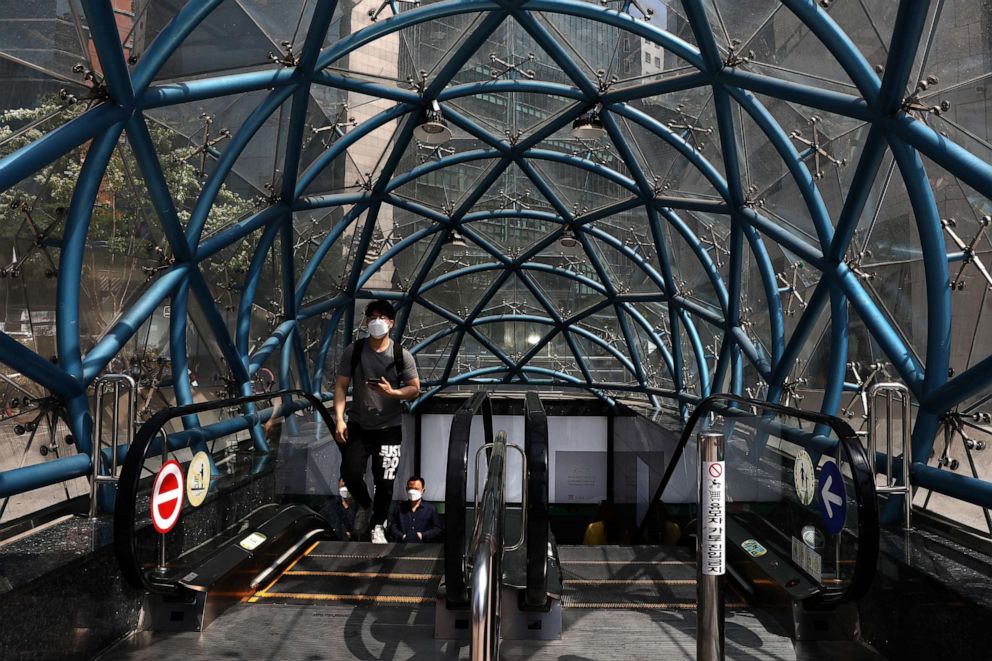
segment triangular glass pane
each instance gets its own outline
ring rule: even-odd
[[[985,39],[976,40],[971,38],[972,31],[987,32],[985,14],[967,3],[950,3],[931,4],[925,30],[915,53],[913,72],[907,81],[906,96],[915,93],[918,82],[926,82],[928,93],[955,90],[962,85],[981,95],[983,87],[987,88],[989,72],[988,60],[989,48]],[[889,13],[894,14],[899,3],[887,3],[883,0],[875,0],[874,4],[883,7],[888,6]],[[872,8],[872,14],[877,15],[881,8]]]
[[[100,195],[94,208],[84,249],[83,266],[79,276],[81,297],[79,331],[82,350],[87,352],[132,305],[147,288],[151,280],[166,270],[170,264],[166,257],[170,252],[146,185],[140,174],[135,157],[126,141],[121,139],[110,159],[100,187]]]
[[[84,70],[99,70],[89,55],[90,42],[84,15],[77,0],[68,2],[50,3],[18,3],[6,6],[0,32],[0,70],[6,69],[8,63],[25,65],[36,72],[36,79],[54,77],[67,82],[73,81],[83,85],[83,72],[73,71],[74,67],[81,65]],[[11,91],[29,101],[32,90],[23,88]],[[11,82],[5,77],[5,82]]]
[[[509,277],[491,299],[487,302],[483,312],[483,316],[492,315],[532,315],[548,318],[548,312],[534,296],[518,276],[514,275]]]
[[[533,259],[532,262],[550,266],[556,269],[554,273],[542,270],[528,270],[531,280],[544,292],[547,299],[554,305],[560,316],[566,319],[594,305],[602,303],[606,296],[597,288],[562,274],[573,273],[598,282],[595,272],[588,264],[584,253],[580,258],[581,262],[571,263],[570,258],[572,254],[569,249],[551,246]]]
[[[992,237],[988,219],[992,211],[992,202],[924,157],[924,165],[937,206],[938,215],[944,221],[943,239],[948,255],[970,251],[970,258],[951,261],[947,264],[951,285],[950,291],[952,334],[950,349],[951,370],[958,373],[992,354],[992,338],[982,330],[992,323],[992,303],[989,299],[992,289]]]
[[[580,67],[588,78],[595,81],[601,76],[604,83],[613,83],[633,80],[660,79],[668,77],[688,68],[688,63],[680,57],[650,41],[620,28],[609,26],[604,23],[571,15],[552,13],[532,13]],[[667,14],[670,7],[649,3],[656,12],[651,18],[651,24],[665,30],[670,22],[672,28],[680,32],[679,37],[692,36],[687,23],[677,11]],[[637,13],[632,4],[630,9]]]
[[[612,244],[600,238],[590,236],[589,240],[613,285],[619,293],[662,293],[660,283],[664,280],[649,236],[635,236],[631,233],[622,232],[626,237],[619,240],[624,248],[633,253],[636,258]]]
[[[497,160],[485,158],[456,164],[429,172],[393,189],[392,194],[418,203],[448,214],[459,208],[464,200],[474,192],[483,176],[496,166]]]
[[[527,352],[553,330],[552,326],[529,321],[495,321],[477,326],[477,330],[495,346],[516,362],[520,361]]]
[[[431,383],[437,383],[441,378],[449,359],[451,347],[456,335],[453,333],[419,348],[415,355],[415,359],[417,364],[418,374],[422,382]],[[456,375],[457,371],[453,369],[452,377]]]
[[[202,260],[200,268],[209,287],[218,310],[222,313],[232,338],[235,334],[238,311],[244,289],[244,282],[246,274],[264,230],[260,229],[243,239]],[[265,276],[260,280],[261,290],[268,290],[264,299],[282,302],[281,291],[274,297],[274,289],[281,284],[278,256],[274,260],[270,249],[265,268]]]
[[[787,9],[777,0],[757,0],[746,3],[741,3],[730,0],[704,0],[703,4],[709,23],[709,27],[719,47],[725,50],[735,39],[745,51],[759,29],[772,20],[780,13],[788,13]]]
[[[511,18],[504,21],[476,51],[454,77],[451,83],[458,84],[513,79],[536,80],[571,85],[571,82],[554,60],[531,36],[516,20]],[[534,95],[540,98],[544,95]]]
[[[482,292],[486,291],[495,279],[498,273],[494,270],[477,272],[443,281],[439,284],[431,285],[429,289],[423,290],[421,295],[427,300],[462,318],[467,317],[479,302],[479,297]]]
[[[772,77],[847,93],[857,93],[849,77],[834,57],[814,33],[791,12],[779,11],[775,20],[765,24],[759,29],[745,49],[741,43],[738,53],[750,59],[746,67]]]
[[[361,232],[366,222],[367,212],[363,210],[355,216],[352,212],[352,207],[337,207],[330,214],[320,219],[314,229],[314,236],[301,251],[305,254],[296,260],[298,280],[311,261],[313,253],[319,247],[327,233],[335,230],[346,218],[350,218],[346,227],[326,252],[304,296],[304,302],[310,304],[335,297],[344,291],[353,267],[352,254],[360,238]]]
[[[792,142],[815,181],[833,223],[837,222],[859,160],[868,125],[862,121],[755,94],[767,112],[772,114],[784,133],[790,136]],[[741,138],[747,157],[746,184],[759,186],[758,179],[768,180],[775,176],[769,172],[770,167],[779,170],[777,174],[784,175],[785,163],[775,153],[764,134],[745,131]]]
[[[686,197],[711,200],[721,199],[717,191],[699,169],[673,147],[640,123],[624,118],[618,118],[621,133],[645,174],[654,185],[661,196]],[[721,159],[712,139],[717,128],[711,124],[702,124],[699,117],[692,117],[680,109],[673,112],[654,104],[644,104],[639,108],[674,131],[703,157],[715,163]]]
[[[447,330],[451,329],[451,323],[418,303],[414,303],[411,308],[406,326],[403,330],[404,345],[411,348],[429,340],[434,342],[434,336]]]
[[[742,174],[745,193],[760,212],[772,218],[780,225],[801,239],[817,245],[818,237],[809,208],[785,162],[765,135],[747,113],[739,113],[738,117],[741,127],[741,134],[746,136],[743,156],[747,159]]]
[[[57,298],[57,277],[66,215],[77,178],[86,154],[85,145],[57,159],[51,164],[0,193],[0,268],[6,277],[0,279],[0,293],[5,305],[4,333],[45,359],[58,355],[55,343]],[[97,222],[94,227],[107,233],[103,223]]]
[[[331,173],[321,172],[306,189],[305,194],[312,195],[339,192],[348,189],[371,188],[378,180],[385,164],[395,145],[400,120],[391,120],[370,131],[348,147],[344,154],[340,155],[324,167]],[[357,106],[350,96],[348,101],[329,102],[327,98],[319,98],[317,104],[326,115],[331,114],[329,127],[342,122],[359,126],[392,107],[392,102],[370,97],[361,97]],[[333,129],[321,133],[321,141],[309,149],[307,154],[315,159],[335,142],[340,134]],[[314,166],[311,162],[307,167],[307,172]]]
[[[157,80],[180,80],[207,73],[228,73],[250,69],[269,68],[274,66],[269,54],[279,57],[283,55],[280,45],[272,40],[259,26],[238,2],[223,2],[218,5],[193,31],[172,54],[158,72]],[[181,0],[158,0],[153,11],[150,7],[146,20],[147,29],[157,34],[185,3]],[[224,48],[217,48],[218,44],[224,44]]]

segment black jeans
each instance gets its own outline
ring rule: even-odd
[[[356,424],[348,423],[348,439],[341,449],[342,457],[340,473],[356,503],[363,507],[372,506],[372,525],[386,524],[389,508],[392,498],[396,473],[399,463],[403,428],[399,426],[376,430],[366,430]],[[374,487],[374,500],[369,494],[364,480],[369,458],[373,456],[377,457],[372,463]]]

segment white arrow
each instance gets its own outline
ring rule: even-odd
[[[830,490],[832,483],[832,475],[827,475],[821,491],[821,496],[827,511],[828,518],[833,518],[833,512],[831,504],[839,506],[843,504],[843,498]]]

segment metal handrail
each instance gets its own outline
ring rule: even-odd
[[[531,391],[526,394],[525,407],[524,445],[527,456],[527,502],[526,506],[527,580],[524,596],[524,606],[529,609],[544,609],[548,607],[548,553],[550,534],[548,504],[549,496],[548,425],[547,416],[540,398],[536,392]]]
[[[520,535],[517,541],[512,545],[505,547],[503,551],[513,551],[521,548],[526,540],[528,508],[528,493],[529,479],[527,458],[523,449],[515,444],[506,444],[506,448],[514,449],[520,454],[522,462],[522,493],[521,497],[522,519],[522,525]],[[475,478],[474,489],[474,511],[479,512],[479,459],[482,452],[495,446],[495,442],[485,444],[478,449],[475,456],[474,471]],[[505,481],[506,473],[504,470],[504,493],[506,489]]]
[[[501,590],[505,497],[506,432],[499,430],[494,440],[489,458],[487,479],[480,506],[476,511],[472,540],[468,556],[472,558],[471,599],[472,620],[471,661],[496,661],[499,652],[500,594]]]
[[[868,456],[873,476],[878,474],[877,463],[879,408],[876,401],[879,396],[884,397],[885,419],[885,436],[886,456],[884,478],[884,485],[875,487],[876,493],[883,494],[904,494],[904,530],[912,530],[912,488],[910,470],[912,458],[911,407],[912,396],[906,384],[896,382],[881,382],[872,385],[868,392]],[[903,460],[903,484],[898,484],[898,476],[894,473],[893,420],[893,406],[894,396],[899,396],[901,407],[901,429]]]
[[[446,597],[446,607],[460,609],[469,607],[469,587],[466,581],[467,552],[471,539],[466,523],[470,439],[474,416],[481,413],[486,444],[494,440],[493,426],[492,403],[486,391],[480,391],[468,398],[457,411],[451,423],[446,468],[446,493],[445,497],[446,531],[444,538],[444,566]]]
[[[89,518],[96,517],[98,510],[97,493],[99,484],[117,484],[119,479],[117,474],[118,462],[118,448],[120,444],[120,404],[122,385],[126,398],[127,413],[126,420],[126,440],[125,445],[130,446],[136,427],[136,381],[128,374],[108,374],[100,377],[94,382],[94,438],[91,461],[92,465],[90,492]],[[102,475],[103,417],[103,400],[105,392],[113,385],[112,420],[110,445],[111,467],[108,475]]]

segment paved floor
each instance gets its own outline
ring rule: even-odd
[[[137,633],[102,656],[103,661],[181,659],[185,661],[229,659],[304,661],[468,659],[468,641],[434,640],[434,592],[442,570],[437,547],[326,543],[318,544],[248,602],[235,606],[201,633],[163,634]],[[695,570],[685,550],[642,547],[561,547],[565,592],[562,640],[550,641],[503,641],[501,659],[518,660],[597,661],[655,659],[691,659],[695,657]],[[791,637],[765,612],[748,610],[737,595],[727,594],[726,645],[727,659],[796,660]]]
[[[101,657],[101,661],[136,660],[215,661],[219,659],[236,659],[302,661],[403,660],[468,659],[468,642],[433,640],[434,607],[394,608],[341,605],[253,604],[236,605],[202,633],[158,634],[138,633]],[[526,641],[503,641],[501,659],[545,661],[597,661],[695,658],[695,614],[691,612],[565,609],[563,640],[546,642]],[[726,658],[738,660],[790,660],[796,658],[790,638],[782,632],[775,632],[753,611],[728,611],[726,625]]]

